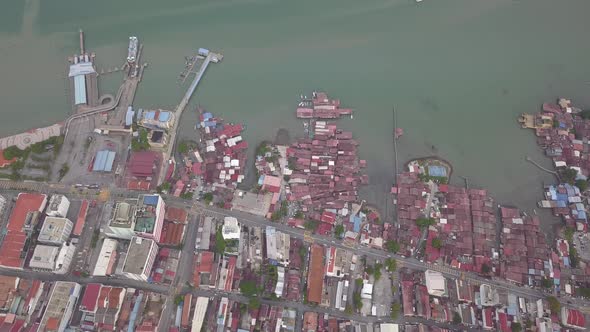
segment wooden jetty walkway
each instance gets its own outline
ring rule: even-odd
[[[533,160],[528,156],[526,156],[525,159],[528,163],[529,162],[534,165],[541,170],[554,175],[559,178],[559,176],[558,172],[546,168],[539,164]]]

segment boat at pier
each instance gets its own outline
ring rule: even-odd
[[[138,38],[135,36],[130,36],[129,39],[128,54],[127,61],[131,63],[135,62],[137,57],[138,49]]]

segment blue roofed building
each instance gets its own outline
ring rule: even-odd
[[[86,85],[86,80],[84,75],[77,75],[75,76],[74,77],[74,104],[76,105],[80,105],[87,104]]]
[[[142,126],[151,129],[169,129],[173,127],[175,119],[173,112],[162,110],[142,110],[141,113],[138,113],[137,122]]]
[[[112,172],[114,162],[116,154],[114,151],[104,150],[100,150],[102,151],[97,152],[96,157],[95,155],[92,171],[99,172]]]
[[[125,126],[126,128],[130,128],[132,126],[135,113],[133,110],[132,106],[129,106],[126,114],[125,121]]]

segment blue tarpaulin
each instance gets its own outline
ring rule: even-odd
[[[430,176],[443,177],[447,177],[446,170],[443,166],[431,165],[429,166],[428,167],[428,175]]]

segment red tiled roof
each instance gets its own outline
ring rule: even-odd
[[[214,257],[214,253],[209,251],[203,251],[196,255],[195,256],[194,269],[193,280],[194,286],[198,287],[200,284],[200,273],[211,273],[213,268]]]
[[[46,323],[45,330],[48,331],[57,331],[59,326],[60,321],[58,318],[54,317],[49,317]]]
[[[315,303],[321,303],[321,298],[323,285],[324,273],[324,266],[323,261],[324,251],[322,247],[318,245],[314,244],[311,249],[311,253],[310,257],[308,279],[308,301]]]
[[[8,227],[7,227],[9,231],[22,231],[28,213],[35,211],[41,211],[45,207],[46,201],[47,196],[43,194],[25,193],[20,193],[17,200],[14,208],[10,216],[9,221]]]
[[[491,308],[486,308],[482,310],[485,317],[485,323],[483,324],[487,323],[488,324],[483,326],[485,327],[491,328],[493,327],[493,323],[492,316],[493,318],[493,313]]]
[[[8,166],[14,162],[15,160],[16,162],[16,158],[13,158],[9,160],[4,157],[3,152],[5,150],[0,149],[0,168],[2,168]]]
[[[165,216],[165,220],[181,222],[182,223],[186,223],[187,221],[188,212],[184,209],[175,207],[171,207],[167,206],[166,209]]]
[[[73,232],[73,234],[78,236],[81,235],[82,231],[84,227],[89,204],[88,205],[88,200],[83,200],[80,208],[75,226]]]
[[[137,152],[132,153],[130,160],[129,165],[131,172],[134,176],[146,177],[152,175],[154,162],[156,161],[157,157],[155,152],[147,151]]]
[[[99,295],[101,291],[101,284],[95,283],[89,283],[86,287],[79,307],[81,311],[95,312]]]
[[[511,332],[511,328],[508,327],[507,315],[503,312],[499,312],[501,313],[498,313],[498,319],[500,328],[502,332]]]
[[[136,190],[147,191],[150,189],[151,183],[152,182],[146,181],[136,180],[132,180],[127,183],[127,189],[130,190]]]
[[[179,245],[182,241],[185,225],[181,223],[176,223],[165,221],[164,224],[161,237],[161,243],[171,245]]]
[[[567,319],[565,323],[568,325],[572,326],[585,327],[585,318],[583,314],[579,311],[574,309],[565,309],[566,311]]]
[[[0,265],[10,267],[21,267],[23,262],[20,256],[23,250],[24,244],[26,240],[26,234],[22,231],[28,214],[35,211],[42,211],[46,206],[47,196],[43,194],[27,193],[19,193],[15,206],[10,216],[7,228],[7,233],[0,249]]]
[[[323,211],[320,220],[325,223],[333,224],[335,223],[336,215],[335,213],[327,211]]]

